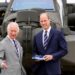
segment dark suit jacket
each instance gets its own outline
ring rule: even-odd
[[[43,31],[39,32],[34,38],[34,44],[33,49],[34,47],[33,52],[32,54],[35,55],[33,54],[43,55],[47,55],[48,54],[53,55],[53,60],[47,62],[45,61],[39,61],[38,63],[34,63],[32,70],[37,73],[39,74],[35,74],[37,75],[57,75],[61,74],[60,62],[60,58],[67,54],[67,44],[64,38],[64,36],[62,32],[52,28],[51,29],[49,36],[49,37],[48,41],[49,39],[48,43],[47,48],[45,51],[43,47],[42,36]],[[45,73],[43,74],[42,73],[43,71]],[[38,73],[39,71],[40,73]]]

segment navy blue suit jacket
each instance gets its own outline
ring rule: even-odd
[[[49,61],[45,62],[47,61],[39,61],[38,63],[34,63],[33,68],[32,68],[34,72],[39,73],[35,75],[58,75],[61,74],[60,62],[60,58],[67,54],[67,44],[65,40],[64,36],[62,32],[52,28],[51,29],[49,36],[47,48],[48,49],[44,50],[42,39],[42,37],[43,31],[39,32],[34,38],[34,39],[33,53],[31,54],[35,55],[33,54],[44,55],[48,55],[46,54],[50,55],[48,54],[53,55],[53,60]],[[44,74],[43,73],[44,71]]]

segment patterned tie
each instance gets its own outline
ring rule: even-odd
[[[48,40],[47,31],[45,31],[44,38],[44,49],[48,48],[47,47]]]
[[[15,48],[16,48],[16,53],[19,58],[19,54],[17,45],[15,40],[13,40]]]

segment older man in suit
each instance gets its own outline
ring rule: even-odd
[[[0,43],[0,62],[1,74],[0,75],[21,75],[21,69],[23,69],[22,64],[22,55],[23,53],[22,48],[20,44],[16,39],[16,37],[19,32],[19,27],[17,23],[15,22],[10,22],[7,27],[7,35]],[[27,73],[23,74],[26,75],[26,74]]]
[[[62,32],[56,29],[51,27],[50,21],[49,17],[47,13],[42,13],[40,16],[40,25],[42,26],[43,30],[38,33],[38,34],[34,36],[34,39],[33,52],[32,51],[33,55],[39,55],[43,56],[43,57],[42,61],[41,59],[35,60],[35,64],[34,62],[32,69],[34,73],[34,75],[60,75],[61,74],[60,59],[61,58],[67,54],[67,44],[64,38],[64,36]]]

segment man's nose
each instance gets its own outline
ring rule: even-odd
[[[11,33],[14,34],[14,32]]]

